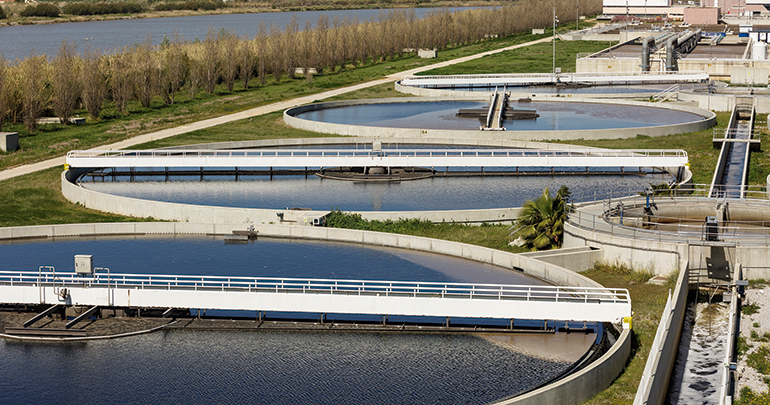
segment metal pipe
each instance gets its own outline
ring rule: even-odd
[[[642,42],[642,53],[641,70],[644,72],[650,72],[650,43],[653,43],[654,47],[655,37],[653,36],[647,36]]]
[[[667,39],[666,46],[666,71],[675,71],[675,51],[674,42],[677,38],[672,36]]]

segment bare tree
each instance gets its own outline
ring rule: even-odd
[[[189,75],[188,79],[185,84],[188,95],[190,99],[194,99],[195,94],[200,87],[204,77],[203,64],[200,60],[191,57],[189,63]]]
[[[82,88],[81,99],[91,118],[98,119],[105,99],[107,95],[107,89],[108,79],[105,65],[102,58],[101,52],[91,50],[90,46],[87,47],[83,56],[83,66],[81,78],[81,86]]]
[[[47,106],[50,98],[50,93],[47,81],[48,75],[48,68],[45,56],[34,55],[34,50],[30,57],[26,59],[21,63],[20,67],[23,79],[22,90],[22,102],[24,123],[27,129],[31,132],[37,132],[38,126],[38,120]]]
[[[297,65],[297,58],[296,53],[298,29],[298,25],[296,15],[293,15],[290,21],[287,25],[284,33],[282,37],[280,48],[279,47],[282,63],[282,68],[290,78],[294,78]]]
[[[256,63],[253,42],[247,39],[245,39],[240,42],[239,49],[239,57],[240,63],[239,77],[244,89],[248,89],[249,81],[253,78],[255,63]]]
[[[133,81],[132,77],[135,73],[132,67],[131,58],[126,49],[121,53],[117,54],[112,57],[109,63],[109,70],[110,76],[109,80],[112,99],[114,101],[116,109],[121,113],[125,113],[128,101],[133,97]]]
[[[5,120],[9,115],[10,111],[9,105],[8,93],[10,77],[9,70],[7,66],[7,63],[4,57],[0,54],[0,127],[1,129]]]
[[[176,95],[187,77],[189,68],[189,58],[182,44],[178,31],[176,31],[170,45],[165,51],[165,59],[161,71],[161,94],[166,104],[173,104]]]
[[[280,49],[282,45],[282,37],[280,29],[277,25],[271,23],[270,32],[270,37],[268,42],[267,50],[270,61],[271,72],[276,82],[280,81],[281,76],[283,72],[283,63]]]
[[[160,69],[156,58],[151,51],[149,41],[135,47],[132,53],[132,69],[134,73],[132,76],[133,80],[132,82],[133,86],[134,94],[143,107],[149,108],[153,97],[159,93],[160,83]]]
[[[220,74],[220,67],[218,54],[219,40],[218,42],[216,33],[213,28],[210,27],[207,32],[203,45],[202,52],[202,58],[200,59],[203,76],[202,77],[202,86],[207,94],[213,94]]]
[[[239,44],[236,36],[223,30],[218,39],[220,52],[219,55],[222,79],[229,92],[233,92],[234,84],[238,75],[240,58],[239,57]]]
[[[269,54],[268,49],[269,46],[268,41],[269,41],[264,23],[260,22],[257,35],[254,42],[255,48],[254,46],[257,69],[257,75],[261,85],[265,85],[266,81],[267,70]]]
[[[53,110],[60,120],[63,125],[68,125],[72,115],[82,91],[81,82],[79,78],[81,65],[76,54],[75,46],[64,39],[59,48],[58,53],[53,62],[53,71],[54,79],[52,83],[53,92],[52,97]]]

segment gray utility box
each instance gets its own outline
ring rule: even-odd
[[[19,137],[18,132],[14,132],[10,133],[6,132],[0,132],[0,150],[8,152],[11,152],[19,149]]]
[[[75,255],[75,270],[76,274],[81,275],[93,275],[94,271],[93,260],[93,255]]]
[[[705,218],[705,237],[706,241],[718,241],[719,225],[717,220],[715,216],[710,216]]]

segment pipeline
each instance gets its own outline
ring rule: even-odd
[[[642,61],[641,68],[642,72],[650,72],[650,43],[652,43],[654,48],[655,36],[648,36],[643,40],[642,45]]]

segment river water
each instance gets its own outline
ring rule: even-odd
[[[341,10],[211,15],[88,22],[13,26],[0,27],[0,53],[7,59],[13,60],[27,58],[33,50],[38,54],[55,55],[61,43],[65,39],[76,44],[78,52],[83,51],[87,45],[105,51],[110,51],[144,42],[149,35],[152,44],[159,44],[165,37],[172,38],[177,31],[185,40],[204,39],[208,28],[218,31],[222,29],[243,36],[254,37],[258,32],[259,23],[264,23],[268,29],[272,23],[284,29],[294,15],[300,29],[304,28],[307,22],[315,24],[321,15],[328,15],[330,24],[334,18],[364,21],[377,18],[382,14],[393,10],[385,10]],[[437,10],[436,8],[416,8],[415,13],[419,18]],[[462,10],[471,8],[458,8],[453,10]]]
[[[205,403],[213,402],[246,403],[485,403],[520,392],[557,374],[568,366],[563,360],[551,359],[555,353],[571,351],[576,356],[588,349],[596,335],[558,333],[539,337],[506,335],[513,347],[525,347],[528,354],[507,349],[499,340],[464,334],[406,334],[366,333],[174,331],[120,339],[76,344],[37,344],[0,341],[0,367],[5,371],[0,382],[0,395],[5,403]],[[94,254],[95,265],[108,267],[115,272],[418,280],[534,284],[542,282],[505,269],[441,255],[395,249],[336,243],[259,238],[257,242],[244,245],[225,245],[221,239],[209,237],[122,237],[0,244],[0,253],[4,258],[3,269],[34,269],[40,265],[55,265],[58,271],[73,271],[73,254]]]

